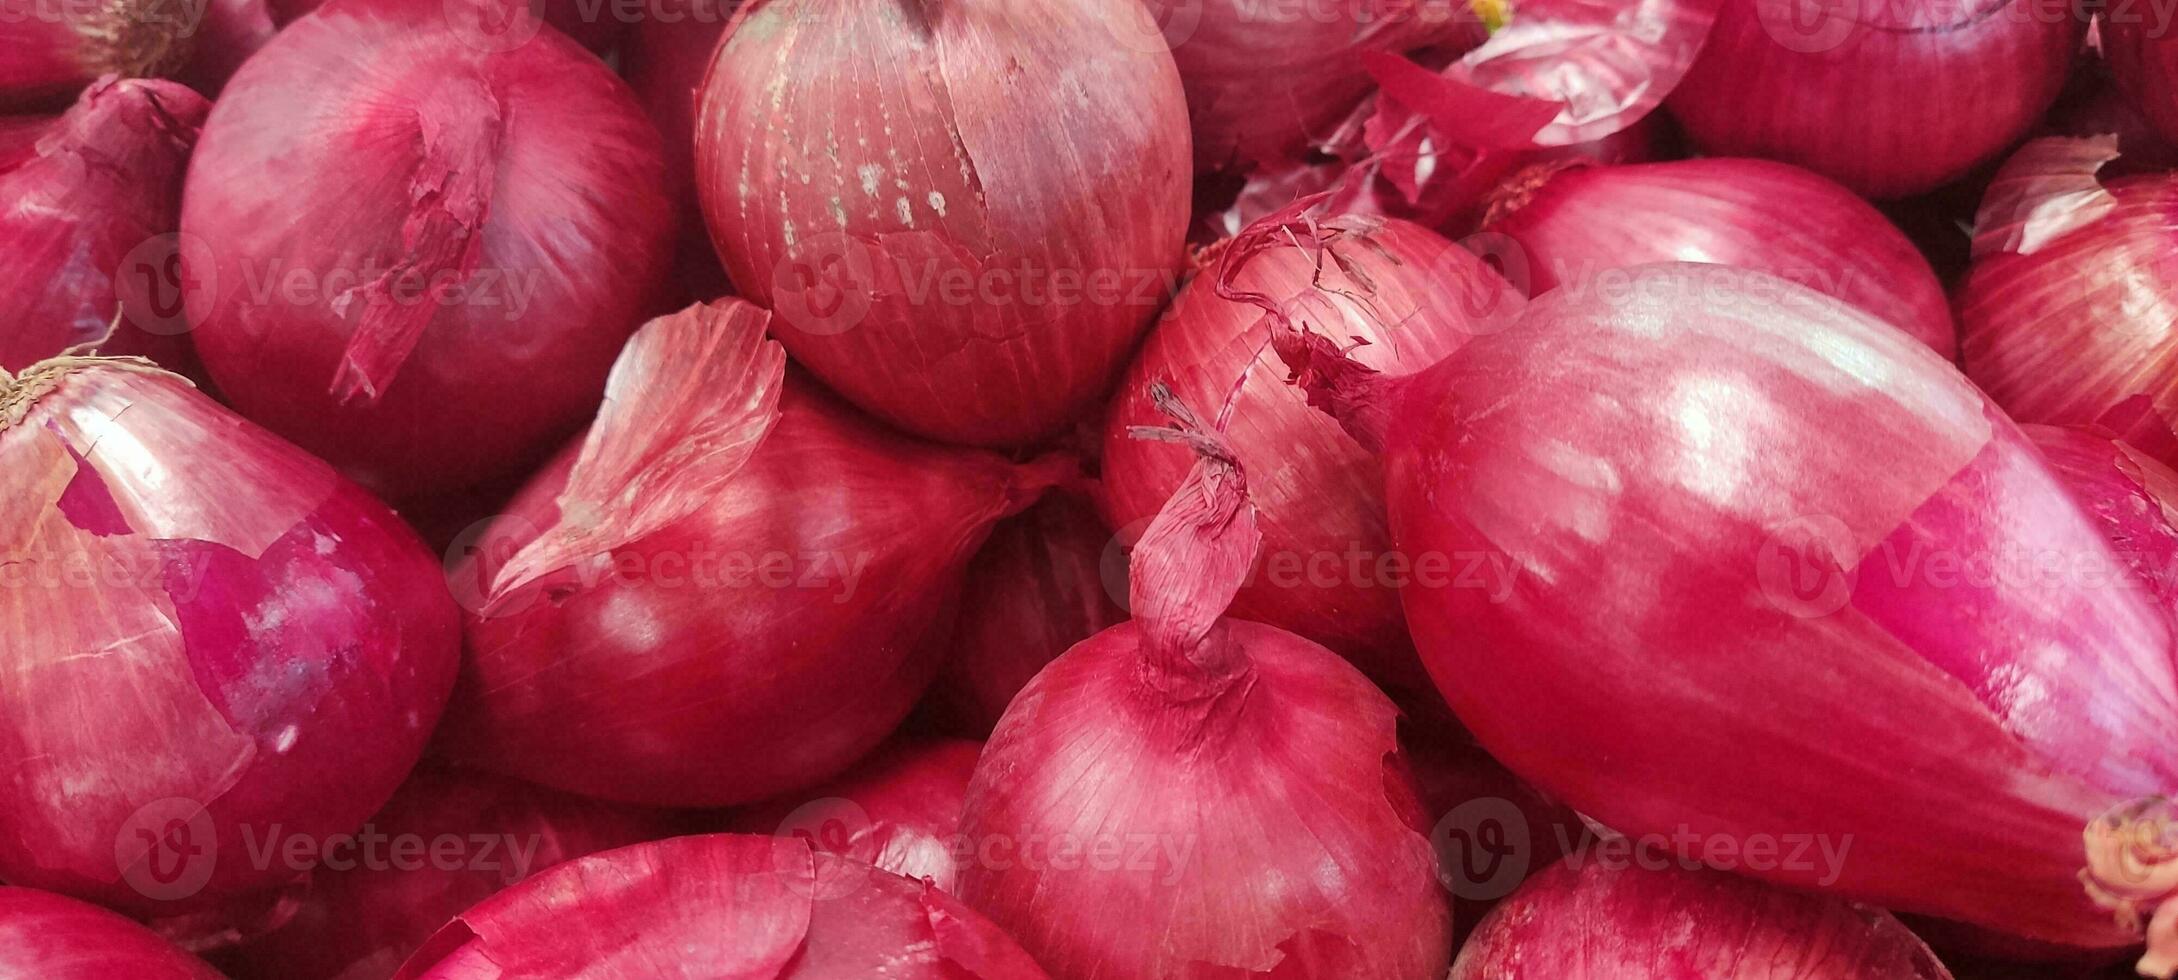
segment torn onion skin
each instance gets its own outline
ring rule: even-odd
[[[236,75],[212,112],[191,165],[183,207],[183,270],[209,293],[192,313],[197,349],[223,394],[244,414],[312,450],[386,497],[396,500],[457,490],[529,461],[575,429],[595,403],[614,355],[657,298],[672,241],[661,140],[626,86],[595,58],[551,30],[500,51],[459,30],[435,0],[339,0],[286,28]]]
[[[1921,940],[1889,913],[1818,895],[1795,893],[1724,873],[1671,866],[1659,869],[1573,858],[1538,873],[1485,919],[1454,965],[1449,980],[1951,980],[1952,975]]]
[[[247,844],[293,835],[317,840],[350,831],[386,801],[421,753],[455,680],[459,621],[438,563],[390,510],[325,466],[144,361],[78,358],[44,362],[0,385],[0,497],[9,503],[0,538],[36,550],[7,569],[18,586],[0,590],[0,632],[8,637],[0,745],[10,779],[0,815],[0,872],[9,882],[59,891],[146,914],[176,913],[294,876],[284,861],[247,861]]]
[[[1313,396],[1383,441],[1392,537],[1402,548],[1486,556],[1511,582],[1503,591],[1412,586],[1401,597],[1418,647],[1447,702],[1490,752],[1556,798],[1629,835],[1690,833],[1695,841],[1852,840],[1850,856],[1830,881],[1807,865],[1754,870],[1761,878],[2081,950],[2114,951],[2134,942],[2162,893],[2134,885],[2126,832],[2154,833],[2160,811],[2127,805],[2178,782],[2170,611],[2131,574],[2022,432],[1926,346],[1838,301],[1751,271],[1725,291],[1703,265],[1638,266],[1627,302],[1554,292],[1531,305],[1519,321],[1402,384],[1359,370],[1320,338],[1299,338],[1284,351]],[[1971,574],[1975,561],[2007,574]]]
[[[168,75],[189,62],[198,25],[194,6],[169,4],[164,0],[101,0],[91,3],[47,4],[32,0],[0,0],[0,112],[16,113],[60,109],[98,78],[109,75],[136,78]]]
[[[812,848],[800,839],[719,834],[672,838],[623,848],[561,864],[462,913],[395,975],[395,980],[474,980],[519,976],[549,976],[566,980],[861,980],[876,976],[909,980],[1043,980],[1045,973],[1000,929],[939,889]]]
[[[927,880],[944,891],[955,892],[958,872],[955,844],[963,800],[982,745],[977,741],[899,736],[826,783],[734,813],[727,829],[740,833],[804,838],[815,849],[831,852],[913,880]]]
[[[1520,248],[1530,296],[1556,288],[1596,289],[1606,270],[1659,261],[1701,262],[1760,270],[1832,295],[1908,332],[1947,359],[1956,358],[1956,331],[1945,292],[1926,259],[1881,213],[1842,186],[1799,167],[1756,159],[1703,159],[1614,167],[1547,165],[1517,174],[1500,188],[1485,231],[1507,236]]]
[[[1083,641],[1041,672],[1009,707],[978,762],[961,823],[962,845],[977,854],[962,870],[961,897],[1008,930],[1057,978],[1277,976],[1440,980],[1449,961],[1450,920],[1412,778],[1398,752],[1395,706],[1357,671],[1324,647],[1280,629],[1223,615],[1262,544],[1244,472],[1223,435],[1236,403],[1228,402],[1214,429],[1162,390],[1154,397],[1177,420],[1162,438],[1185,442],[1203,459],[1144,533],[1132,557],[1132,619]],[[1039,842],[1074,842],[1079,849],[1038,851]]]
[[[1147,389],[1160,380],[1192,404],[1216,404],[1240,384],[1229,443],[1251,474],[1253,502],[1264,532],[1263,564],[1235,601],[1231,614],[1290,630],[1342,653],[1387,687],[1427,689],[1398,610],[1397,581],[1415,571],[1391,546],[1385,529],[1378,467],[1361,446],[1285,384],[1263,307],[1221,295],[1219,287],[1253,293],[1334,337],[1368,340],[1353,355],[1392,374],[1415,372],[1453,354],[1473,336],[1508,324],[1523,303],[1519,289],[1475,254],[1428,230],[1403,221],[1355,215],[1317,217],[1304,207],[1301,220],[1318,222],[1318,230],[1290,240],[1272,218],[1223,249],[1187,286],[1131,363],[1104,421],[1101,509],[1130,543],[1190,474],[1191,461],[1169,448],[1130,437],[1129,429],[1161,420]]]
[[[1185,100],[1171,54],[1135,0],[969,0],[941,5],[875,0],[764,0],[741,9],[710,67],[697,114],[697,183],[711,235],[737,292],[780,314],[776,334],[800,365],[862,409],[911,433],[955,444],[1016,448],[1050,438],[1095,409],[1138,339],[1170,297],[1182,269],[1192,170]]]
[[[135,980],[222,980],[220,972],[135,922],[106,909],[57,894],[29,888],[0,886],[0,975],[41,980],[107,980],[116,976]]]
[[[210,104],[186,87],[168,81],[106,78],[91,86],[63,116],[25,121],[18,134],[0,137],[16,149],[0,148],[0,325],[0,370],[17,371],[75,348],[97,346],[102,353],[144,355],[173,370],[188,371],[194,366],[184,334],[189,329],[174,272],[173,234],[179,226],[183,173]]]
[[[2076,500],[2104,533],[2116,553],[2166,607],[2178,613],[2178,473],[2101,430],[2090,427],[2030,425],[2020,427],[2040,451],[2052,472],[2073,491]]]
[[[2061,91],[2088,24],[2068,0],[1848,0],[1725,0],[1700,56],[1667,104],[1689,136],[1708,155],[1765,157],[1806,167],[1873,199],[1898,198],[1934,189],[1998,154],[2030,129]]]

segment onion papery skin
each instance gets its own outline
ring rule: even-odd
[[[879,748],[848,771],[821,785],[734,814],[728,829],[741,833],[803,838],[812,846],[912,880],[927,880],[946,892],[954,892],[957,878],[956,836],[963,802],[982,744],[962,739],[922,739],[902,736]]]
[[[0,178],[0,345],[0,369],[15,372],[79,346],[104,340],[103,353],[147,355],[170,369],[187,370],[191,363],[173,270],[172,234],[178,229],[183,172],[210,104],[182,85],[158,80],[108,79],[91,86],[65,115],[24,128],[16,152],[0,151]]]
[[[1868,197],[1893,199],[1929,190],[1966,173],[2025,134],[2058,95],[2087,25],[2066,0],[1847,0],[1725,0],[1701,55],[1667,103],[1689,136],[1710,156],[1765,156],[1821,173]]]
[[[0,113],[59,109],[101,76],[145,77],[169,74],[188,62],[197,25],[193,6],[172,5],[160,0],[102,0],[96,3],[56,4],[27,0],[0,1]]]
[[[665,143],[668,186],[674,191],[679,212],[679,232],[674,261],[677,284],[690,301],[710,300],[733,291],[709,238],[693,182],[696,94],[732,12],[731,5],[714,0],[652,0],[653,13],[634,25],[622,54],[623,73],[661,132]]]
[[[1536,875],[1484,921],[1452,970],[1450,980],[1951,980],[1951,974],[1919,938],[1890,914],[1822,896],[1795,893],[1723,873],[1670,867],[1660,870],[1569,859]]]
[[[1232,682],[1199,699],[1184,699],[1148,681],[1145,638],[1135,620],[1099,633],[1055,661],[1020,694],[987,744],[969,792],[960,832],[977,856],[962,869],[961,896],[1011,933],[1057,978],[1283,976],[1440,980],[1448,963],[1450,920],[1409,773],[1397,758],[1395,707],[1360,674],[1320,646],[1275,627],[1223,618],[1206,640],[1245,660]],[[1035,853],[1039,842],[1078,841],[1079,853]]]
[[[1129,437],[1128,427],[1158,423],[1148,386],[1162,380],[1188,404],[1216,405],[1240,385],[1228,442],[1253,477],[1251,492],[1265,538],[1255,577],[1236,597],[1231,614],[1296,632],[1347,656],[1379,682],[1392,687],[1425,687],[1398,609],[1398,581],[1413,571],[1392,548],[1384,523],[1380,472],[1368,452],[1285,383],[1262,308],[1218,295],[1214,265],[1192,279],[1127,369],[1104,425],[1101,510],[1128,542],[1182,483],[1192,465],[1183,453]],[[1416,372],[1454,353],[1474,335],[1500,328],[1520,309],[1522,293],[1480,258],[1425,228],[1386,218],[1369,231],[1332,246],[1370,285],[1325,259],[1317,288],[1315,258],[1300,246],[1271,247],[1241,265],[1235,287],[1260,293],[1344,343],[1366,339],[1352,356],[1393,374]]]
[[[1956,332],[1946,296],[1927,260],[1881,213],[1840,185],[1798,167],[1763,160],[1709,158],[1620,167],[1580,167],[1514,177],[1487,231],[1507,236],[1520,247],[1534,295],[1556,288],[1596,289],[1605,270],[1656,262],[1688,260],[1764,271],[1849,302],[1906,331],[1947,359],[1956,357]]]
[[[706,76],[697,121],[697,182],[712,239],[738,292],[781,314],[774,333],[795,359],[854,404],[910,432],[950,443],[1013,448],[1050,437],[1093,409],[1181,276],[1190,194],[1190,157],[1185,99],[1170,52],[1131,0],[976,0],[940,8],[902,7],[890,0],[770,0],[742,9]]]
[[[237,980],[350,980],[389,976],[453,916],[529,876],[573,858],[673,835],[683,820],[677,815],[576,797],[489,774],[428,764],[420,768],[361,832],[378,836],[375,847],[363,839],[343,856],[356,866],[342,870],[318,869],[297,893],[294,908],[279,928],[217,955],[214,959]],[[416,852],[395,851],[402,841],[417,841]]]
[[[2118,557],[2125,561],[2166,608],[2178,613],[2178,473],[2098,429],[2023,424],[2023,430],[2041,452],[2051,471],[2072,490],[2077,501],[2104,533]]]
[[[43,980],[109,980],[115,976],[137,980],[221,980],[221,975],[207,964],[136,923],[106,909],[60,895],[28,888],[0,886],[0,975]]]
[[[1128,618],[1117,600],[1126,595],[1126,572],[1115,539],[1087,501],[1074,494],[1054,492],[1024,513],[999,524],[969,566],[962,594],[969,597],[957,618],[951,649],[929,696],[930,712],[948,730],[979,739],[987,737],[1006,707],[1036,673],[1075,644]]]
[[[355,828],[390,796],[419,756],[454,682],[460,625],[439,564],[390,510],[321,463],[212,402],[178,377],[122,362],[47,362],[0,399],[0,492],[10,514],[0,538],[26,557],[9,568],[20,587],[0,590],[0,633],[9,637],[0,705],[0,753],[11,775],[0,816],[0,874],[9,880],[147,913],[177,911],[292,877],[306,868],[249,859],[251,842],[323,839]]]
[[[1494,589],[1417,583],[1401,595],[1417,647],[1448,703],[1486,749],[1547,792],[1622,833],[1739,848],[1754,842],[1850,843],[1850,860],[1774,861],[1746,873],[2055,944],[2108,949],[2132,940],[2081,891],[2082,829],[2120,801],[2155,794],[2175,779],[2170,615],[2131,576],[2017,427],[1925,346],[1844,304],[1759,273],[1695,265],[1639,266],[1625,302],[1555,293],[1535,302],[1509,330],[1478,340],[1400,389],[1386,413],[1386,490],[1394,542],[1406,550],[1481,555]]]
[[[584,795],[655,805],[720,806],[753,802],[821,782],[876,746],[911,709],[938,669],[965,565],[997,520],[1030,504],[1042,488],[1035,473],[992,454],[930,445],[882,429],[802,378],[790,381],[777,427],[712,502],[688,517],[613,552],[612,562],[644,574],[613,574],[572,592],[469,620],[463,675],[447,725],[446,751],[467,762]],[[507,555],[553,523],[573,459],[567,452],[531,481],[481,543],[482,556]],[[694,563],[717,566],[699,583]]]
[[[671,838],[568,861],[461,914],[396,975],[396,980],[472,980],[508,976],[548,976],[570,980],[707,980],[724,977],[758,980],[859,980],[879,976],[909,980],[1041,980],[1045,975],[1005,933],[939,889],[812,848],[796,839],[721,834]]]
[[[426,0],[336,3],[286,28],[235,76],[208,120],[190,171],[183,205],[184,270],[208,286],[207,310],[192,311],[197,349],[223,394],[244,414],[310,449],[391,500],[458,490],[543,455],[594,410],[614,355],[657,298],[672,239],[660,138],[625,85],[595,58],[552,31],[499,51],[452,26],[444,5]]]

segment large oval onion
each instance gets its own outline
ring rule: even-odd
[[[1868,196],[1891,199],[1928,190],[1960,176],[2025,134],[2058,95],[2087,25],[2069,0],[1726,0],[1695,66],[1669,98],[1668,105],[1693,140],[1711,155],[1767,157],[1803,166]]]
[[[2113,950],[2138,940],[2096,900],[2147,914],[2163,896],[2154,876],[2142,883],[2123,862],[2159,863],[2152,845],[2128,854],[2124,841],[2155,839],[2161,811],[2118,806],[2178,783],[2178,696],[2170,612],[2137,582],[2025,437],[1995,406],[1927,348],[1847,305],[1759,273],[1701,265],[1642,266],[1624,297],[1555,293],[1532,304],[1517,323],[1403,384],[1384,384],[1335,357],[1319,337],[1301,379],[1386,445],[1386,489],[1393,539],[1410,552],[1480,555],[1496,589],[1417,581],[1402,595],[1420,653],[1458,717],[1511,769],[1608,826],[1713,864],[1723,852],[1756,876],[2069,947]]]
[[[459,916],[397,974],[395,980],[475,980],[482,977],[531,976],[576,980],[707,980],[762,977],[768,980],[1041,980],[1045,975],[1005,933],[940,890],[819,850],[798,839],[720,834],[682,837],[627,847],[568,862],[489,899]]]
[[[919,739],[903,737],[887,744],[832,781],[735,814],[728,828],[737,832],[803,837],[812,847],[856,860],[910,879],[926,880],[949,892],[955,890],[958,857],[955,842],[963,801],[982,744],[954,739]]]
[[[342,866],[317,869],[303,886],[281,897],[288,904],[279,927],[214,956],[233,977],[266,980],[351,980],[389,976],[449,919],[502,889],[567,860],[672,834],[678,828],[672,815],[571,796],[488,774],[428,765],[418,769],[381,811],[335,854]]]
[[[1191,191],[1186,106],[1171,55],[1135,0],[965,0],[939,8],[877,0],[765,0],[741,11],[717,53],[702,94],[697,129],[697,180],[712,238],[738,291],[780,314],[779,338],[797,360],[852,402],[911,432],[955,443],[1018,446],[1052,435],[1092,407],[1169,294],[1180,269]]]
[[[168,74],[189,62],[197,26],[195,5],[169,3],[164,0],[116,0],[93,3],[52,3],[41,0],[0,0],[0,113],[57,108],[101,76],[143,77]]]
[[[0,160],[0,369],[19,372],[36,362],[103,339],[102,352],[149,356],[168,368],[184,369],[189,363],[173,233],[178,228],[183,169],[210,104],[185,87],[165,81],[108,79],[89,88],[66,115],[30,126],[11,138],[22,148]]]
[[[1397,584],[1415,571],[1385,535],[1378,468],[1362,448],[1285,384],[1270,341],[1264,303],[1316,324],[1332,336],[1367,340],[1354,356],[1394,374],[1419,370],[1452,353],[1473,336],[1501,327],[1522,304],[1521,292],[1474,254],[1422,227],[1393,219],[1312,214],[1303,208],[1268,218],[1228,245],[1185,289],[1129,367],[1104,425],[1102,504],[1109,519],[1130,541],[1182,483],[1191,469],[1184,455],[1130,437],[1129,430],[1161,418],[1146,391],[1160,380],[1190,404],[1217,404],[1238,386],[1239,397],[1228,442],[1254,478],[1253,500],[1264,532],[1261,566],[1233,603],[1232,615],[1277,626],[1329,646],[1390,686],[1428,685],[1417,669],[1397,605]]]
[[[0,886],[0,975],[27,980],[106,980],[120,976],[135,980],[222,980],[219,972],[133,921],[97,906],[29,888]]]
[[[1453,967],[1450,980],[1847,980],[1950,980],[1951,975],[1916,935],[1888,913],[1821,896],[1796,894],[1722,873],[1651,864],[1618,866],[1575,858],[1537,874],[1484,921]]]
[[[1882,214],[1843,187],[1798,167],[1758,160],[1713,158],[1617,167],[1545,167],[1516,176],[1501,192],[1485,230],[1509,237],[1520,249],[1533,295],[1555,288],[1600,289],[1606,270],[1659,261],[1705,262],[1760,270],[1837,297],[1905,330],[1948,359],[1956,354],[1956,332],[1943,288],[1925,258]]]
[[[615,368],[605,408],[584,442],[538,475],[481,540],[480,562],[455,577],[476,611],[446,745],[462,759],[558,788],[607,798],[663,805],[730,805],[771,797],[824,780],[873,747],[906,715],[935,673],[965,564],[992,527],[1072,469],[1055,461],[1018,466],[989,453],[930,446],[881,429],[798,378],[782,385],[783,354],[762,336],[770,316],[744,302],[730,300],[657,320],[640,332]]]
[[[420,753],[455,679],[459,622],[438,564],[391,511],[321,463],[213,403],[182,380],[138,361],[74,358],[43,362],[0,384],[0,538],[12,553],[0,567],[0,672],[0,759],[7,759],[7,790],[0,805],[0,877],[121,906],[159,912],[294,876],[287,860],[252,860],[249,844],[300,837],[315,841],[355,828],[389,797]]]
[[[1061,978],[1259,976],[1441,980],[1448,962],[1450,922],[1411,776],[1397,752],[1397,709],[1357,671],[1321,646],[1286,631],[1222,614],[1251,567],[1261,542],[1246,475],[1222,433],[1231,403],[1211,430],[1160,387],[1155,398],[1177,422],[1156,435],[1188,443],[1203,458],[1146,531],[1132,557],[1132,619],[1082,642],[1038,674],[1005,713],[978,763],[962,817],[962,847],[975,849],[961,871],[961,896],[1011,932],[1054,975]]]
[[[504,51],[477,41],[431,0],[338,3],[285,29],[235,76],[206,123],[188,178],[182,222],[184,270],[212,293],[204,311],[191,310],[198,350],[221,390],[244,414],[323,456],[372,488],[397,498],[456,489],[513,467],[567,434],[593,408],[614,353],[647,312],[672,242],[659,137],[624,84],[592,56],[550,31]]]

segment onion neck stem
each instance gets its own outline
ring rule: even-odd
[[[176,378],[188,383],[186,379],[165,370],[146,358],[131,356],[107,356],[70,353],[36,362],[15,375],[0,369],[0,433],[20,423],[39,399],[59,386],[60,382],[77,371],[92,367],[101,367]]]

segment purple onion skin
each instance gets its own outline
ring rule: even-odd
[[[1691,139],[1709,155],[1765,157],[1806,167],[1873,199],[1897,198],[1929,190],[1967,173],[2026,133],[2059,94],[2087,25],[2066,0],[1726,0],[1701,55],[1667,103]]]

